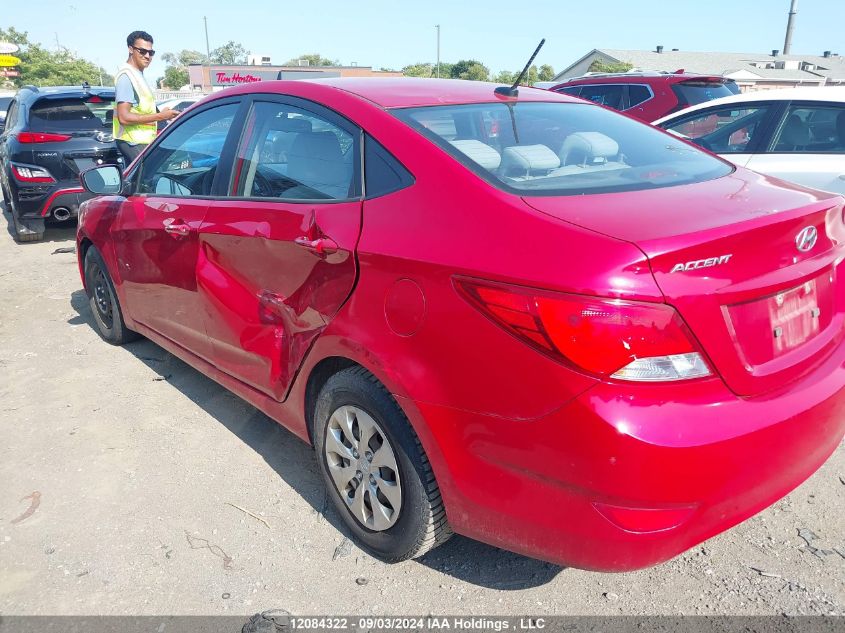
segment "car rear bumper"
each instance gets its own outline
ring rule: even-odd
[[[417,402],[412,407],[441,453],[434,461],[451,525],[459,533],[527,555],[575,567],[607,571],[628,571],[660,563],[757,513],[799,485],[827,460],[845,434],[845,348],[820,369],[782,393],[744,399],[737,398],[718,380],[699,381],[682,386],[683,401],[678,400],[679,386],[599,384],[553,414],[531,421],[508,420]]]
[[[70,217],[78,216],[78,210],[80,203],[94,196],[82,188],[78,180],[74,181],[65,181],[50,185],[34,185],[16,184],[16,207],[19,217],[30,218],[50,218],[55,216],[57,210],[65,209],[70,213]]]

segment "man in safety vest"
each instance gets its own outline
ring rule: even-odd
[[[129,56],[126,63],[121,65],[115,78],[115,111],[113,121],[113,134],[118,148],[125,158],[124,166],[128,166],[157,135],[157,122],[174,118],[179,113],[168,108],[158,113],[153,93],[143,76],[143,72],[150,64],[154,55],[152,36],[143,31],[133,31],[127,38]]]

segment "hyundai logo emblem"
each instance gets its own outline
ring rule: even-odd
[[[808,226],[801,230],[797,235],[795,241],[797,249],[802,252],[810,251],[815,245],[817,240],[817,229],[813,226]]]

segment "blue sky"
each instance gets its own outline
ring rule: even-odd
[[[407,64],[436,59],[436,24],[441,24],[441,61],[476,58],[494,71],[520,69],[542,36],[547,43],[536,60],[560,70],[594,48],[651,49],[659,43],[670,49],[768,53],[774,48],[782,49],[790,0],[515,0],[403,2],[399,0],[312,0],[293,2],[255,0],[190,2],[186,0],[137,0],[133,2],[93,2],[89,0],[40,0],[36,2],[8,1],[0,12],[0,26],[28,31],[31,39],[52,47],[59,43],[112,71],[125,57],[125,37],[128,30],[143,29],[154,35],[156,51],[205,50],[203,15],[207,16],[211,49],[233,39],[252,52],[270,54],[275,64],[301,54],[316,52],[345,63],[398,69]],[[792,52],[820,54],[826,49],[845,54],[845,0],[799,0]],[[163,75],[164,65],[160,58],[146,71],[150,79]]]

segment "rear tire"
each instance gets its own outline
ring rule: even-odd
[[[45,224],[43,219],[24,219],[17,216],[15,209],[11,206],[10,211],[12,218],[15,231],[15,240],[20,243],[41,241],[44,237],[45,233]]]
[[[86,289],[89,299],[89,304],[99,333],[104,340],[114,345],[120,345],[138,339],[140,335],[126,327],[114,287],[106,266],[96,247],[90,246],[85,255],[84,265]]]
[[[361,547],[384,562],[394,563],[420,556],[446,541],[452,535],[439,489],[427,457],[417,436],[400,407],[381,383],[362,367],[352,367],[333,375],[321,389],[315,408],[313,434],[318,463],[334,507]]]

